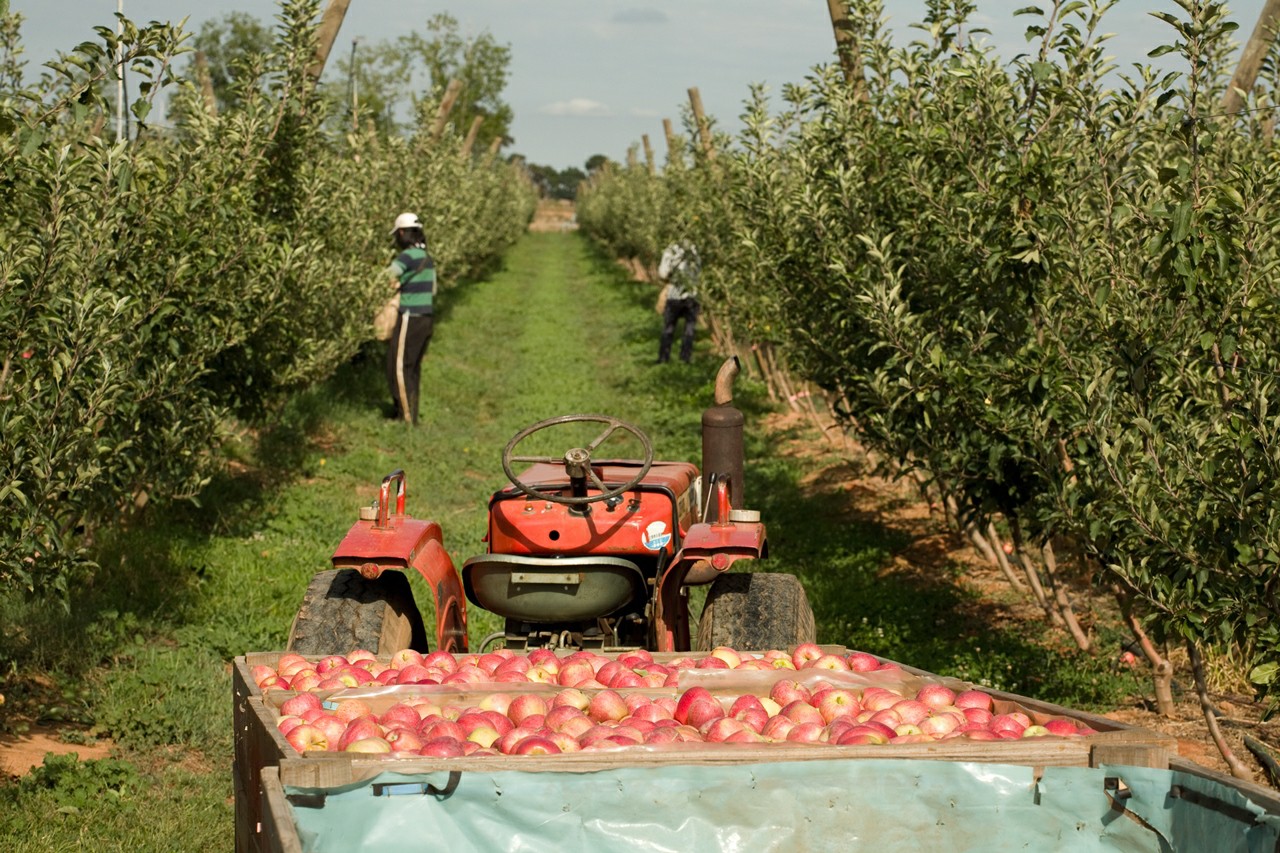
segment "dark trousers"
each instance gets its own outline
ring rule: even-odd
[[[387,359],[387,376],[396,419],[404,420],[416,425],[419,418],[419,398],[420,366],[429,344],[433,331],[433,319],[432,315],[412,314],[400,312],[389,345]]]
[[[680,359],[687,363],[691,358],[695,333],[695,329],[700,307],[698,299],[683,299],[679,300],[668,300],[665,306],[663,317],[664,324],[661,335],[658,362],[664,363],[669,361],[672,343],[674,339],[677,322],[683,317],[684,324],[680,355]]]

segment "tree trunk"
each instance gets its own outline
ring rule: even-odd
[[[1041,550],[1046,576],[1048,578],[1057,608],[1061,613],[1071,634],[1077,645],[1082,651],[1092,652],[1092,644],[1087,634],[1081,627],[1075,614],[1064,584],[1060,582],[1057,576],[1056,558],[1050,542],[1046,541]]]
[[[1132,609],[1132,596],[1120,586],[1112,587],[1124,619],[1137,640],[1144,655],[1152,667],[1157,711],[1161,716],[1172,719],[1177,715],[1172,694],[1173,665],[1159,651],[1144,630]]]
[[[708,161],[714,161],[716,155],[709,123],[705,115],[700,93],[697,87],[690,87],[688,91],[691,107],[700,138],[704,153]]]
[[[1230,769],[1233,776],[1248,781],[1254,781],[1253,775],[1235,755],[1226,742],[1217,721],[1218,714],[1209,697],[1205,675],[1203,660],[1197,647],[1194,642],[1188,641],[1187,648],[1191,660],[1196,688],[1202,712],[1212,739]]]

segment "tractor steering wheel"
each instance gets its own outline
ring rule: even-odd
[[[572,506],[579,506],[615,498],[636,486],[648,472],[654,460],[654,453],[649,437],[635,426],[612,416],[586,414],[574,414],[550,418],[536,423],[520,431],[509,441],[502,454],[503,469],[510,482],[522,493],[532,498]],[[632,479],[612,490],[608,489],[591,468],[592,453],[618,430],[630,433],[642,444],[644,455],[640,469]],[[518,456],[512,455],[517,445],[532,434],[554,426],[579,422],[598,422],[606,425],[604,431],[585,447],[569,449],[561,458],[543,456]],[[512,463],[532,463],[563,464],[570,479],[588,481],[601,492],[595,495],[567,496],[541,491],[525,484],[513,472]]]

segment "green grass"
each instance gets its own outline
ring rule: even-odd
[[[371,345],[322,387],[294,399],[267,431],[241,437],[228,453],[250,466],[211,483],[197,506],[179,508],[99,542],[100,571],[77,587],[70,609],[0,598],[0,690],[10,701],[0,710],[89,723],[121,745],[119,764],[60,763],[25,784],[0,784],[0,850],[212,850],[232,847],[230,659],[241,653],[282,648],[302,593],[388,471],[406,470],[408,512],[440,521],[454,563],[481,552],[488,496],[505,484],[499,452],[516,430],[542,418],[574,412],[608,413],[631,421],[649,433],[660,457],[697,460],[700,421],[719,362],[702,334],[692,365],[654,365],[659,327],[650,286],[633,283],[576,234],[530,234],[491,278],[449,290],[424,367],[420,429],[383,419],[387,397],[380,346]],[[762,388],[742,378],[735,401],[748,421],[748,503],[765,513],[773,558],[760,567],[794,572],[806,583],[822,640],[880,653],[924,668],[1071,704],[1107,704],[1137,686],[1109,674],[1095,660],[1061,655],[1050,637],[990,629],[982,622],[1000,603],[973,601],[955,583],[950,566],[926,580],[881,572],[902,543],[871,519],[849,522],[840,488],[802,490],[803,466],[774,454],[776,440],[757,427],[769,407]],[[500,627],[496,618],[471,609],[472,642]],[[424,583],[411,576],[420,605],[431,615]]]

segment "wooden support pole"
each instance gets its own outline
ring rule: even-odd
[[[448,84],[438,109],[429,137],[430,141],[436,141],[442,136],[449,116],[461,92],[463,85],[461,80],[454,78]]]
[[[497,157],[504,139],[500,134],[491,142],[487,154],[488,161],[491,162]]]
[[[461,148],[461,155],[464,159],[469,158],[480,129],[484,121],[485,116],[476,116],[473,120],[472,124]]]
[[[846,83],[856,91],[861,99],[867,100],[869,96],[866,90],[865,78],[860,53],[852,27],[849,21],[847,0],[826,0],[836,43],[836,51]]]
[[[648,171],[650,175],[654,175],[656,172],[654,153],[648,134],[642,134],[642,140],[643,148]]]
[[[708,161],[714,161],[716,154],[713,143],[710,126],[705,114],[698,87],[691,87],[687,91],[704,153]]]
[[[332,47],[335,42],[351,0],[330,0],[322,16],[316,35],[317,43],[312,65],[307,70],[308,75],[314,80],[318,80],[322,74]]]
[[[216,99],[206,57],[203,51],[197,50],[194,55],[195,66],[197,78],[206,111],[211,116],[216,117],[218,112]]]
[[[628,169],[632,169],[636,167],[638,162],[637,151],[635,144],[628,147],[626,157],[626,161]]]
[[[1280,26],[1280,0],[1267,0],[1252,34],[1243,51],[1238,67],[1224,96],[1221,111],[1231,113],[1236,112],[1243,108],[1249,91],[1253,88],[1262,65],[1277,36],[1277,30]]]

